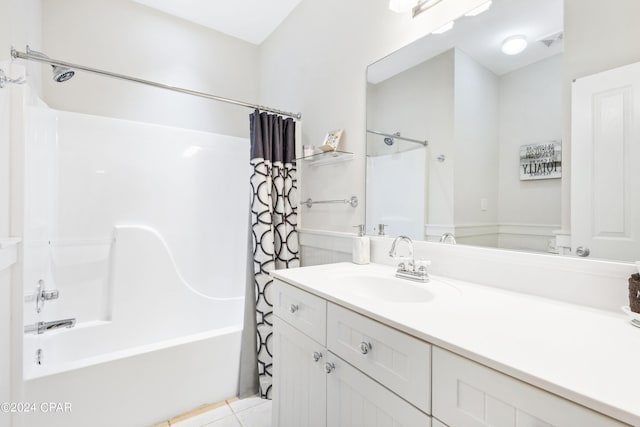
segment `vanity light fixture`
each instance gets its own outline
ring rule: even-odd
[[[524,51],[527,46],[527,38],[523,35],[515,35],[506,38],[502,44],[502,52],[507,55],[516,55]]]
[[[476,16],[486,11],[490,8],[492,4],[492,0],[490,0],[473,9],[465,13],[465,16],[467,16],[471,17]]]
[[[430,9],[443,1],[444,0],[419,0],[418,4],[413,7],[412,11],[412,15],[414,18],[418,15]],[[470,17],[478,15],[488,10],[491,6],[493,0],[489,0],[470,10],[463,15],[466,16],[470,16]],[[411,2],[400,0],[391,0],[390,3],[389,8],[395,11],[392,7],[392,3],[409,3]]]
[[[436,5],[442,2],[444,0],[421,0],[412,10],[412,15],[414,18],[421,13],[426,11]]]
[[[388,8],[392,11],[398,13],[404,13],[412,10],[416,3],[416,0],[390,0]]]
[[[450,30],[454,27],[454,21],[451,21],[447,23],[433,31],[432,30],[432,34],[441,34],[446,32]]]

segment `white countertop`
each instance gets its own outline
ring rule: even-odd
[[[415,286],[450,287],[449,291],[438,294],[434,300],[422,303],[398,303],[357,295],[347,290],[345,280],[338,280],[344,274],[380,275],[392,278],[396,268],[375,264],[363,266],[348,263],[342,263],[275,271],[270,274],[283,281],[431,343],[597,411],[635,426],[640,426],[640,329],[631,325],[625,315],[502,290],[432,275],[433,283],[419,284]]]

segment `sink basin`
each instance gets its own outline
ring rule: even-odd
[[[414,303],[427,302],[435,298],[435,294],[428,289],[430,283],[415,283],[393,277],[369,276],[364,275],[360,276],[350,276],[345,284],[345,290],[359,296],[392,302],[405,303]]]

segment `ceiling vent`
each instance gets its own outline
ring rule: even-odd
[[[555,44],[559,43],[563,41],[564,35],[563,31],[559,31],[559,32],[554,33],[544,37],[538,40],[540,42],[544,44],[545,46],[550,47]]]

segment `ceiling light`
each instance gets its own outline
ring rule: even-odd
[[[514,35],[516,36],[511,36],[505,39],[502,44],[502,53],[509,55],[515,55],[520,53],[526,49],[527,45],[527,41],[525,36],[521,35]]]
[[[447,23],[433,31],[432,30],[432,34],[441,34],[446,32],[452,29],[454,25],[454,21],[451,21]]]
[[[389,9],[397,13],[404,13],[410,11],[416,3],[416,0],[389,0]]]
[[[490,8],[492,4],[492,0],[490,0],[473,9],[465,13],[465,16],[476,16],[486,11]]]
[[[414,18],[421,13],[426,11],[427,10],[440,3],[443,0],[422,0],[414,7],[413,8],[412,13]]]

